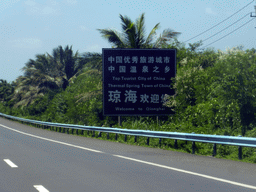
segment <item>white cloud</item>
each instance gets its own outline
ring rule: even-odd
[[[28,0],[24,2],[26,5],[31,6],[35,6],[37,4],[35,2],[31,0]]]
[[[20,39],[16,39],[11,41],[10,42],[13,47],[22,48],[38,48],[42,46],[42,41],[38,38],[18,38]]]
[[[46,15],[51,15],[55,14],[55,15],[59,13],[59,10],[58,3],[54,1],[50,1],[49,0],[48,5],[46,5],[40,4],[35,1],[31,0],[28,0],[24,2],[26,6],[27,10],[28,15],[29,14]]]
[[[88,27],[81,25],[78,27],[83,31],[90,31],[90,29]]]
[[[210,8],[206,8],[205,11],[206,13],[212,15],[216,15],[217,13],[211,10],[213,9]]]
[[[77,0],[67,0],[66,2],[70,4],[76,4],[77,2]]]
[[[97,45],[99,44],[93,44],[95,45],[87,46],[85,50],[81,52],[101,52],[102,50],[102,46]]]
[[[56,13],[56,10],[54,8],[50,7],[47,7],[43,8],[41,12],[43,13],[41,14],[52,14]]]
[[[1,12],[6,9],[9,8],[15,3],[21,0],[0,0],[0,12]]]

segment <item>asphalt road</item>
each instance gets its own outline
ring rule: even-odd
[[[256,165],[252,164],[183,153],[170,151],[159,149],[146,148],[90,138],[81,137],[59,133],[31,127],[1,118],[0,119],[0,192],[71,192],[133,192],[174,192],[187,191],[192,192],[196,191],[219,192],[225,191],[239,192],[256,191]]]

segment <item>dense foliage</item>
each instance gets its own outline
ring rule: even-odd
[[[119,15],[123,23],[123,28],[126,38],[122,40],[121,35],[112,30],[100,30],[101,34],[118,48],[134,48],[138,47],[151,48],[156,47],[170,49],[177,48],[177,72],[171,87],[175,90],[175,95],[167,97],[166,106],[171,107],[176,115],[161,117],[158,126],[154,117],[123,117],[123,128],[184,132],[188,133],[192,132],[206,134],[237,135],[256,137],[256,123],[255,119],[256,105],[256,49],[244,50],[240,47],[229,49],[225,52],[210,49],[198,51],[198,48],[202,45],[201,41],[190,45],[187,49],[175,36],[179,33],[167,30],[156,42],[152,42],[158,23],[147,38],[145,38],[144,27],[144,15],[143,13],[134,25],[129,18]],[[31,119],[53,122],[100,126],[111,126],[118,127],[117,117],[104,117],[102,102],[102,57],[100,53],[73,53],[72,48],[68,46],[64,49],[60,46],[52,50],[52,54],[43,54],[37,55],[35,60],[30,59],[23,68],[24,75],[19,77],[13,83],[8,83],[0,78],[0,112]],[[220,146],[220,155],[231,155],[233,148]],[[252,149],[245,151],[247,157],[252,157]],[[198,148],[203,147],[200,143]]]
[[[174,80],[173,87],[176,91],[175,95],[170,97],[166,105],[174,108],[176,113],[174,119],[175,124],[179,124],[175,120],[184,122],[182,128],[189,127],[199,133],[212,133],[218,131],[222,134],[227,134],[232,135],[236,134],[245,135],[246,130],[250,130],[255,124],[255,92],[256,88],[255,79],[256,72],[255,67],[256,59],[255,61],[256,55],[254,50],[243,51],[237,48],[233,48],[224,53],[220,51],[216,52],[208,50],[192,58],[186,58],[181,61],[179,66],[178,66],[176,78]]]

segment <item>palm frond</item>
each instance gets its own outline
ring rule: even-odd
[[[160,23],[156,24],[155,26],[151,31],[148,36],[146,40],[145,45],[148,45],[152,43],[153,39],[156,34],[156,30],[160,28]]]
[[[178,32],[174,32],[176,31],[169,29],[165,29],[162,34],[162,43],[166,43],[166,42],[171,40],[172,39],[173,39],[182,33]]]
[[[125,45],[120,34],[118,34],[118,32],[114,30],[110,29],[96,29],[101,33],[103,38],[107,39],[108,41],[109,42],[115,45],[120,48],[124,48],[125,46]]]
[[[144,20],[145,16],[144,18],[145,13],[144,13],[136,20],[137,36],[137,42],[136,42],[138,46],[139,49],[145,42],[145,22]]]

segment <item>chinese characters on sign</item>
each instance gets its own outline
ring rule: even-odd
[[[103,109],[104,115],[115,116],[136,115],[166,115],[171,113],[170,109],[163,106],[165,95],[174,95],[174,90],[170,89],[171,79],[176,73],[176,49],[103,49]]]

